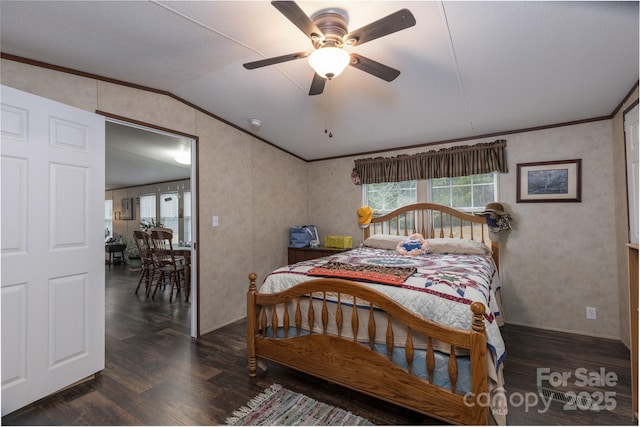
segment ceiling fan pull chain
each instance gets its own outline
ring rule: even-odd
[[[325,110],[325,128],[324,133],[328,135],[328,137],[332,138],[333,137],[332,130],[332,115],[331,117],[332,109],[332,96],[330,92],[329,95],[329,106],[328,110],[329,111]]]
[[[327,134],[328,134],[328,117],[326,111],[325,112],[325,128],[324,133]]]
[[[332,113],[333,97],[331,88],[330,84],[328,89],[329,95],[329,132],[328,136],[331,138],[333,137],[332,130]]]

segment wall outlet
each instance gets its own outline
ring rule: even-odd
[[[596,312],[596,308],[594,307],[586,307],[586,318],[590,320],[595,320],[597,317]]]

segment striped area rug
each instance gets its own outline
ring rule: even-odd
[[[254,426],[277,425],[340,426],[351,425],[373,425],[370,421],[339,408],[317,401],[299,393],[287,389],[278,384],[274,384],[252,399],[243,407],[233,412],[233,416],[226,419],[226,425],[247,425]]]

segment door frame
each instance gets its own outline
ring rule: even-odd
[[[199,187],[197,167],[199,142],[198,136],[144,122],[139,121],[105,112],[96,110],[96,113],[105,117],[107,122],[111,122],[144,130],[151,132],[160,133],[175,137],[186,138],[191,141],[191,163],[190,186],[192,196],[191,199],[191,211],[192,215],[191,228],[193,238],[192,243],[191,268],[191,291],[190,293],[192,306],[190,324],[190,336],[197,339],[200,335],[199,275],[199,252],[198,241],[199,219],[197,207],[198,205],[198,191]]]
[[[635,114],[636,127],[638,122],[638,113],[639,103],[637,100],[623,112],[623,131],[625,151],[625,172],[627,191],[627,206],[628,234],[627,238],[629,242],[637,244],[638,222],[638,205],[632,200],[631,193],[636,191],[636,198],[638,188],[633,188],[636,187],[633,174],[635,172],[629,168],[630,161],[629,144],[629,140],[631,137],[627,131],[630,114],[635,110]]]

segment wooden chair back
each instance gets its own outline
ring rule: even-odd
[[[143,263],[148,264],[153,263],[153,258],[151,249],[150,244],[150,236],[147,232],[140,230],[134,230],[133,233],[135,243]]]
[[[152,243],[152,250],[155,268],[160,271],[161,277],[168,276],[171,282],[170,297],[169,302],[173,301],[174,290],[178,293],[181,287],[187,286],[186,283],[184,257],[180,256],[176,256],[172,246],[173,232],[165,230],[153,229],[150,232],[150,239]],[[154,298],[161,280],[159,280],[154,290],[153,296]],[[186,296],[187,300],[189,294],[187,290]]]
[[[151,249],[156,266],[161,268],[165,266],[172,265],[175,269],[176,265],[176,259],[172,244],[173,234],[169,229],[152,229],[150,232]]]

